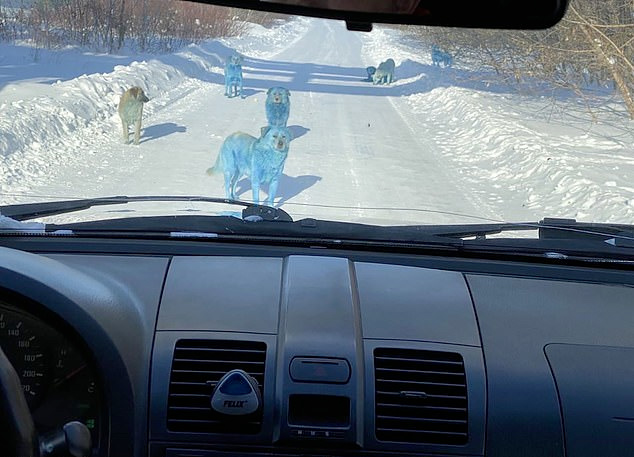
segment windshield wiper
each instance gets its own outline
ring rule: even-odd
[[[385,245],[416,248],[433,246],[474,251],[488,250],[516,252],[520,249],[530,249],[536,252],[564,250],[605,252],[605,244],[618,248],[634,249],[634,226],[621,224],[585,223],[570,219],[545,218],[537,222],[396,226],[381,226],[313,219],[303,219],[296,222],[282,209],[222,198],[195,196],[116,196],[87,199],[0,206],[0,216],[11,219],[1,226],[2,233],[21,232],[34,232],[33,228],[19,225],[19,221],[88,209],[94,206],[157,201],[207,202],[243,206],[242,218],[224,214],[216,216],[144,216],[70,223],[61,225],[47,224],[45,233],[64,233],[118,236],[173,236],[184,237],[264,240],[269,238],[294,240],[302,243],[343,245]],[[536,231],[538,236],[528,238],[511,236],[504,236],[505,232]],[[45,231],[38,226],[36,231]],[[279,221],[289,222],[280,225]]]
[[[85,210],[95,206],[125,204],[133,202],[155,202],[159,201],[170,202],[201,202],[216,203],[243,206],[242,219],[292,222],[291,216],[282,209],[241,201],[222,198],[198,196],[114,196],[85,199],[81,199],[19,204],[0,206],[0,215],[19,221],[29,220],[36,218],[69,213]]]
[[[601,241],[615,246],[634,247],[634,226],[625,224],[599,223],[592,223],[578,222],[574,219],[550,218],[545,218],[537,222],[478,224],[431,226],[425,230],[426,234],[441,237],[465,239],[466,238],[473,238],[477,241],[487,240],[489,235],[501,234],[505,232],[528,231],[538,231],[538,240],[574,240]]]

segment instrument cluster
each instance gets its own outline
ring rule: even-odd
[[[97,455],[100,439],[102,405],[101,398],[101,391],[94,366],[86,352],[72,335],[67,335],[41,318],[23,310],[19,304],[0,300],[0,346],[17,372],[38,433],[41,437],[57,431],[70,421],[79,421],[85,424],[92,433],[93,455]]]

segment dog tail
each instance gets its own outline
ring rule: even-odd
[[[214,175],[223,171],[222,155],[218,153],[218,156],[214,165],[206,170],[207,175]]]

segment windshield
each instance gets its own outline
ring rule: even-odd
[[[563,21],[553,29],[540,31],[497,31],[378,25],[370,32],[349,32],[343,22],[287,16],[174,1],[9,0],[0,4],[0,205],[120,195],[194,195],[257,202],[283,209],[296,220],[306,217],[381,225],[470,223],[538,220],[546,216],[589,222],[634,223],[634,10],[630,0],[573,0]],[[199,202],[159,202],[98,208],[45,218],[54,222],[184,213],[223,214],[236,208]]]

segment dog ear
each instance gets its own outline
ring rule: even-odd
[[[273,89],[274,88],[269,88],[267,91],[267,95],[271,95],[270,94]]]

